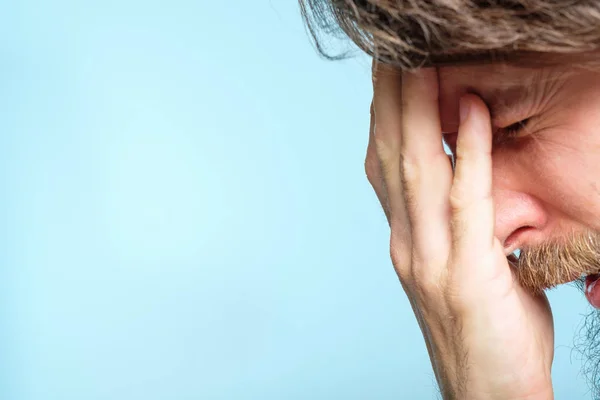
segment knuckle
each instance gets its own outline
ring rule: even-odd
[[[419,181],[421,168],[418,164],[417,160],[412,157],[401,156],[400,161],[402,179],[406,186],[411,186],[415,184]]]
[[[407,271],[410,267],[410,257],[406,253],[395,246],[391,246],[390,250],[390,254],[392,262],[395,268],[400,271]]]
[[[407,211],[413,210],[417,204],[417,194],[416,196],[417,186],[421,176],[419,169],[413,161],[407,161],[403,158],[401,161],[401,167],[400,180],[403,194],[407,208]]]
[[[410,252],[407,247],[394,237],[397,236],[393,234],[392,236],[390,248],[390,256],[394,267],[401,281],[405,282],[412,281],[410,271],[411,270],[412,258]]]
[[[457,213],[455,212],[460,212],[468,207],[470,202],[465,194],[465,190],[459,186],[455,185],[451,188],[448,200],[452,212]]]
[[[389,160],[397,158],[400,151],[399,137],[395,132],[388,127],[374,123],[372,130],[372,135],[371,139],[378,157],[382,162],[386,162]]]
[[[373,146],[375,150],[377,156],[381,161],[382,163],[386,163],[395,156],[397,152],[396,147],[394,143],[394,138],[390,135],[386,134],[382,128],[375,127],[373,137]]]
[[[366,175],[369,182],[373,185],[378,184],[380,179],[380,167],[378,161],[371,151],[368,151],[365,159],[364,166]]]

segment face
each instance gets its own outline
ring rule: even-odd
[[[582,275],[592,275],[600,272],[600,146],[600,77],[598,72],[561,67],[527,68],[503,65],[439,67],[440,97],[440,111],[445,141],[454,153],[458,118],[458,99],[467,92],[478,94],[489,106],[494,133],[493,160],[493,192],[496,216],[495,233],[504,246],[507,255],[518,249],[522,249],[516,270],[522,283],[534,291],[576,279]]]
[[[586,275],[586,295],[591,304],[600,309],[600,282],[597,286],[600,269],[600,85],[599,72],[571,70],[559,67],[536,69],[497,65],[485,65],[473,67],[445,67],[439,69],[440,97],[440,113],[444,138],[452,152],[456,154],[456,132],[458,128],[458,101],[461,95],[469,92],[478,94],[489,106],[494,133],[492,154],[493,166],[493,194],[496,214],[495,233],[503,244],[507,255],[517,249],[521,249],[521,256],[514,263],[515,275],[523,286],[536,292]],[[587,317],[577,347],[587,360],[584,372],[596,390],[600,391],[600,310],[596,310]]]

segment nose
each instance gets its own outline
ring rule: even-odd
[[[548,217],[540,201],[534,197],[526,193],[507,189],[498,188],[494,188],[493,195],[495,207],[495,235],[501,242],[507,255],[520,248],[524,245],[531,244],[541,239],[544,230],[548,222]]]

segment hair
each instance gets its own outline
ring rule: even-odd
[[[331,54],[322,40],[327,37],[348,37],[361,49],[378,61],[395,66],[403,70],[413,70],[421,67],[468,63],[493,62],[497,61],[547,65],[576,60],[586,62],[599,59],[590,56],[600,49],[600,1],[596,0],[299,0],[302,13],[309,31],[319,52],[328,59],[345,58],[349,53]]]

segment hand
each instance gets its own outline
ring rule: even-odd
[[[368,177],[384,209],[391,228],[391,259],[422,330],[443,399],[552,399],[551,370],[554,337],[552,314],[545,294],[531,294],[518,285],[500,242],[494,235],[494,207],[492,195],[492,135],[489,111],[480,97],[469,94],[461,98],[461,122],[458,135],[455,170],[443,148],[438,103],[438,80],[436,69],[422,69],[414,73],[402,73],[382,64],[373,64],[374,97],[371,112],[370,138],[365,165]]]

